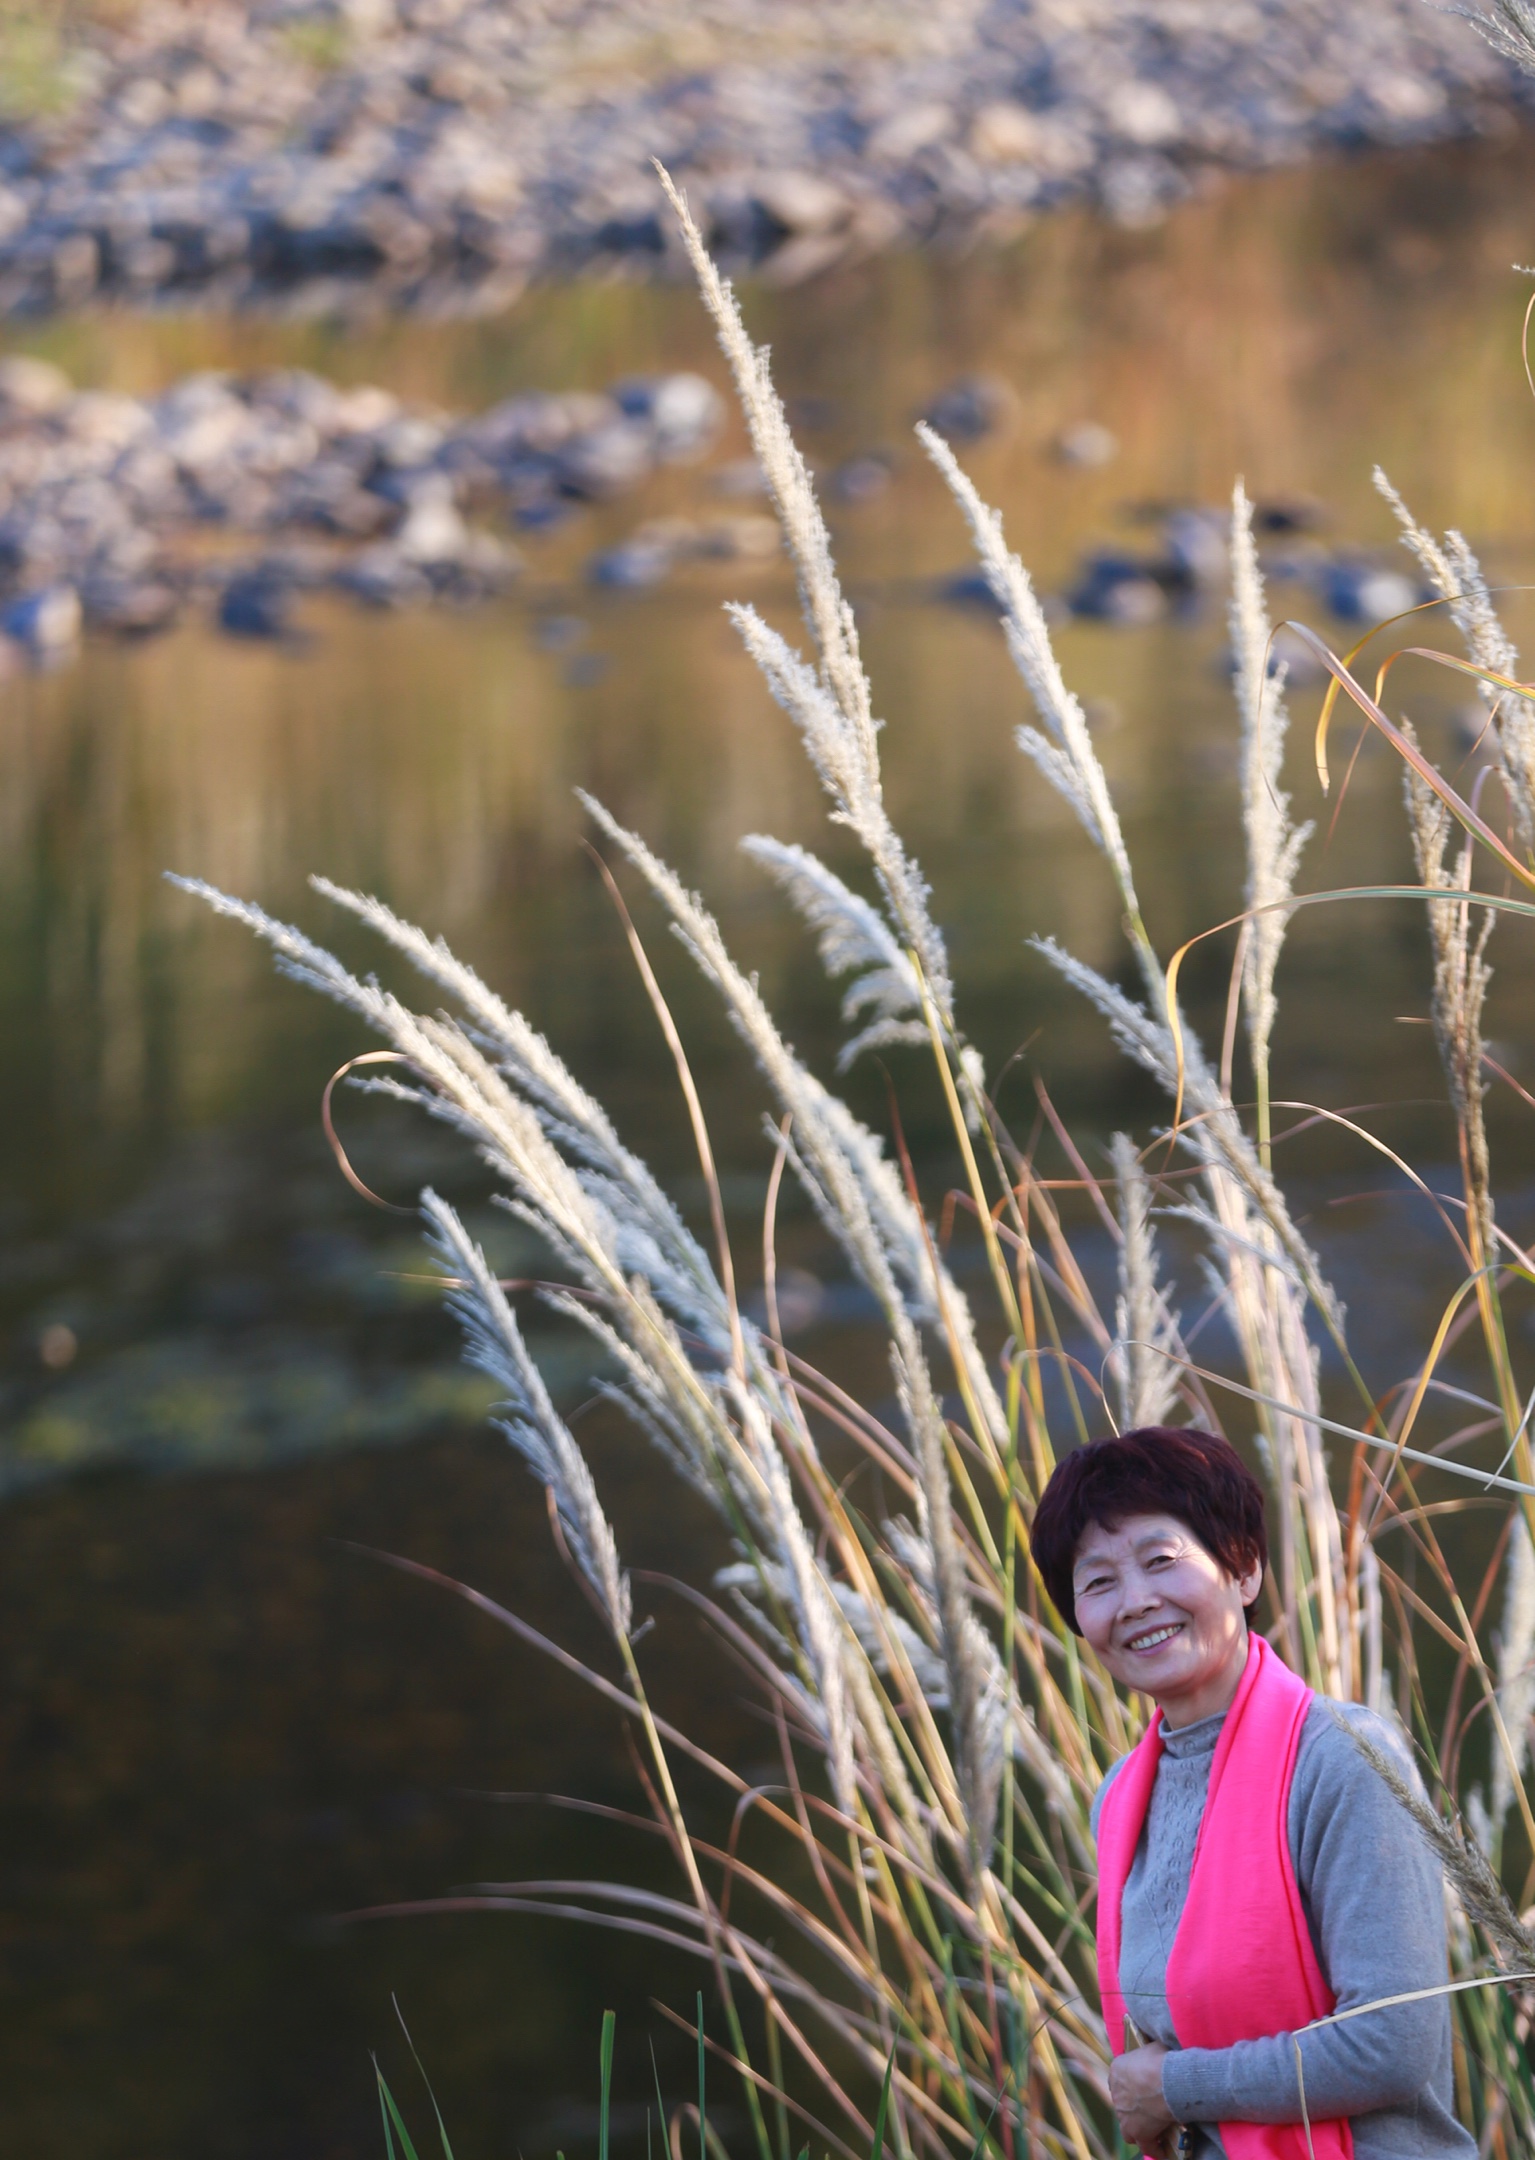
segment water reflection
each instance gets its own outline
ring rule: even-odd
[[[718,509],[709,472],[679,472],[534,546],[527,588],[478,614],[373,618],[315,605],[303,653],[237,647],[194,629],[141,648],[93,647],[73,672],[0,684],[0,1192],[3,1196],[5,1737],[4,2081],[10,2119],[39,2156],[374,2152],[363,2041],[382,2039],[398,1983],[466,2151],[541,2150],[584,2133],[569,2112],[607,1999],[639,2030],[646,1994],[687,1988],[635,1955],[510,1924],[317,1939],[314,1915],[477,1876],[590,1864],[592,1831],[455,1801],[458,1786],[628,1791],[609,1724],[466,1618],[336,1552],[342,1537],[420,1553],[580,1638],[581,1620],[548,1554],[540,1501],[489,1438],[402,1221],[369,1213],[336,1178],[316,1126],[318,1089],[357,1034],[160,879],[175,866],[254,897],[365,954],[302,882],[311,868],[375,890],[446,936],[535,1019],[692,1204],[687,1134],[652,1021],[583,855],[573,786],[588,786],[702,886],[799,1046],[829,1065],[836,1000],[735,841],[751,829],[829,846],[813,782],[718,609],[741,590],[787,627],[793,604],[781,567],[695,564],[645,598],[588,589],[581,564],[644,518]],[[1390,525],[1368,482],[1378,458],[1429,522],[1464,526],[1502,577],[1527,576],[1527,479],[1535,422],[1515,358],[1532,152],[1522,144],[1243,184],[1143,235],[1058,218],[998,257],[884,260],[822,286],[751,298],[818,465],[887,459],[889,487],[845,490],[833,514],[879,697],[892,808],[937,890],[970,1025],[995,1071],[1027,1042],[1004,1099],[1026,1126],[1040,1073],[1087,1138],[1158,1108],[1022,942],[1039,930],[1112,970],[1120,952],[1115,902],[1069,817],[1010,746],[1022,696],[988,617],[918,597],[964,561],[959,522],[910,443],[909,420],[945,381],[977,368],[1011,386],[1012,419],[966,458],[1045,584],[1064,586],[1090,541],[1134,534],[1127,505],[1221,499],[1238,469],[1255,493],[1321,498],[1341,539],[1382,544]],[[508,321],[453,330],[87,320],[36,334],[80,379],[148,390],[189,365],[294,361],[456,405],[667,366],[720,372],[690,294],[618,286],[536,294]],[[1134,630],[1072,624],[1059,639],[1068,674],[1091,704],[1163,950],[1236,904],[1232,735],[1218,614]],[[1285,966],[1275,1091],[1347,1103],[1392,1097],[1391,1139],[1429,1157],[1449,1141],[1427,1031],[1394,1025],[1424,1005],[1421,924],[1384,906],[1300,919]],[[707,1094],[746,1252],[766,1166],[758,1099],[720,1017],[659,933],[657,954]],[[429,1176],[474,1206],[476,1178],[440,1137],[356,1103],[342,1111],[361,1174],[398,1198]],[[1406,871],[1394,772],[1367,750],[1316,885]],[[703,1537],[627,1450],[602,1457],[627,1551],[660,1564]],[[1357,1322],[1387,1376],[1437,1284],[1429,1247],[1403,1238],[1400,1283],[1370,1282]],[[867,1354],[809,1222],[786,1219],[785,1259],[804,1270],[816,1349],[856,1373]],[[1343,1153],[1321,1152],[1310,1191],[1348,1295],[1358,1214],[1324,1205],[1364,1180]],[[947,1170],[920,1066],[892,1064],[929,1189]],[[676,1618],[659,1636],[722,1731],[740,1712]],[[1517,1043],[1529,940],[1502,933],[1491,1028]],[[1112,464],[1065,464],[1049,445],[1086,420],[1118,439]],[[1218,1015],[1228,956],[1213,950],[1190,971],[1195,1009]],[[1520,1126],[1494,1124],[1506,1191],[1535,1166]],[[1417,701],[1448,745],[1456,699],[1430,683]],[[254,1465],[265,1473],[161,1483],[146,1471]],[[869,1072],[859,1102],[884,1122],[884,1080]],[[1301,740],[1293,785],[1315,809]]]

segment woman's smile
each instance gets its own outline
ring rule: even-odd
[[[1153,1651],[1184,1632],[1185,1623],[1181,1622],[1162,1624],[1151,1630],[1134,1634],[1128,1637],[1126,1646],[1132,1653],[1143,1654]]]

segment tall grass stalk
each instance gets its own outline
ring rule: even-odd
[[[381,938],[448,1006],[421,1012],[254,906],[193,883],[188,889],[270,942],[280,969],[341,1002],[396,1060],[365,1081],[454,1128],[549,1254],[542,1302],[587,1335],[597,1388],[721,1520],[732,1563],[690,1593],[763,1701],[781,1740],[783,1787],[757,1786],[651,1707],[633,1590],[586,1456],[537,1374],[510,1298],[451,1208],[428,1192],[422,1212],[469,1355],[500,1384],[503,1429],[551,1496],[551,1525],[608,1632],[610,1671],[556,1653],[637,1726],[648,1804],[676,1859],[674,1887],[642,1891],[614,1880],[483,1886],[477,1901],[511,1911],[554,1910],[686,1947],[711,1967],[757,2150],[769,2160],[792,2112],[825,2150],[859,2160],[876,2125],[900,2154],[1105,2159],[1116,2151],[1093,1961],[1091,1797],[1143,1717],[1048,1605],[1030,1557],[1033,1510],[1060,1449],[1116,1423],[1187,1414],[1256,1446],[1272,1490],[1275,1553],[1265,1625],[1288,1660],[1328,1697],[1398,1705],[1419,1745],[1439,1821],[1456,1824],[1474,1785],[1535,1837],[1522,1781],[1531,1703],[1529,1545],[1515,1532],[1500,1657],[1485,1628],[1499,1557],[1467,1597],[1441,1538],[1467,1488],[1433,1484],[1435,1456],[1499,1432],[1515,1468],[1478,1500],[1507,1512],[1535,1488],[1514,1408],[1526,1383],[1494,1318],[1499,1271],[1535,1272],[1486,1204],[1458,1257],[1478,1251],[1492,1398],[1438,1371],[1460,1307],[1454,1300],[1413,1372],[1362,1374],[1349,1352],[1345,1315],[1275,1176],[1269,1069],[1286,914],[1305,841],[1279,788],[1284,722],[1246,496],[1233,502],[1233,623],[1248,865],[1246,936],[1237,964],[1258,1101],[1257,1129],[1168,989],[1110,786],[1024,568],[946,443],[923,436],[970,530],[1033,712],[1019,746],[1074,810],[1119,897],[1139,1000],[1048,940],[1038,948],[1167,1093],[1171,1121],[1140,1145],[1122,1134],[1097,1169],[1047,1105],[1068,1175],[1050,1177],[1003,1123],[969,1043],[928,885],[885,808],[874,700],[815,495],[760,351],[667,180],[798,575],[806,651],[743,608],[734,623],[868,867],[861,892],[803,847],[753,835],[744,844],[802,914],[846,996],[844,1065],[873,1045],[925,1044],[950,1123],[992,1306],[974,1312],[910,1169],[791,1048],[705,904],[639,836],[588,799],[602,845],[669,923],[752,1057],[769,1111],[761,1321],[744,1300],[701,1097],[639,929],[626,928],[692,1118],[713,1233],[703,1241],[537,1030],[443,947],[375,901],[317,881],[317,891]],[[792,1177],[877,1311],[896,1409],[887,1415],[790,1350],[777,1321],[775,1226],[783,1178]],[[1481,944],[1469,926],[1468,867],[1446,873],[1434,806],[1410,792],[1435,959],[1434,1022],[1457,1045],[1451,1103],[1476,1180]],[[1455,1998],[1460,2099],[1486,2140],[1535,2141],[1535,2097],[1521,2057],[1525,1997],[1476,1988]],[[1154,1247],[1158,1217],[1189,1225],[1202,1245],[1203,1288],[1231,1321],[1236,1370],[1197,1359]],[[1444,1829],[1457,1884],[1456,1970],[1471,1979],[1510,1938],[1491,1863]],[[754,1830],[723,1845],[674,1775],[684,1758]],[[1079,1247],[1084,1222],[1117,1240],[1118,1282],[1102,1303]],[[1324,1345],[1362,1404],[1349,1424],[1322,1411]],[[1448,1691],[1424,1677],[1428,1642],[1454,1666]],[[1471,813],[1437,773],[1438,800]]]

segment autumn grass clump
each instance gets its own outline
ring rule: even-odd
[[[1460,1138],[1462,1192],[1436,1203],[1461,1278],[1440,1326],[1409,1373],[1365,1372],[1352,1351],[1346,1314],[1277,1177],[1269,1059],[1286,928],[1295,907],[1350,897],[1296,892],[1307,839],[1278,784],[1287,719],[1244,492],[1231,508],[1232,630],[1248,870],[1224,1041],[1207,1047],[1177,1003],[1178,964],[1152,941],[1112,793],[1027,574],[947,445],[923,433],[971,535],[1030,704],[1019,749],[1073,808],[1120,901],[1128,969],[1113,982],[1048,940],[1039,948],[1166,1093],[1166,1124],[1093,1166],[1059,1126],[1075,1186],[1119,1254],[1116,1292],[1099,1304],[1052,1183],[996,1112],[927,884],[884,808],[875,702],[812,485],[759,351],[675,191],[671,194],[797,573],[806,644],[797,650],[747,606],[730,611],[744,646],[801,739],[836,822],[857,837],[869,875],[856,891],[807,850],[758,835],[745,842],[803,916],[845,993],[846,1054],[909,1043],[930,1059],[949,1114],[987,1297],[974,1310],[909,1168],[789,1046],[702,899],[597,801],[586,803],[608,860],[650,895],[723,1005],[762,1078],[772,1169],[762,1233],[760,1306],[744,1298],[703,1105],[639,933],[623,918],[691,1119],[711,1212],[701,1236],[542,1036],[445,948],[371,898],[316,883],[425,979],[420,1010],[246,902],[189,886],[271,943],[281,969],[338,1001],[385,1045],[367,1080],[458,1131],[550,1255],[539,1297],[589,1338],[594,1387],[729,1531],[733,1565],[691,1590],[762,1701],[782,1751],[781,1781],[762,1788],[653,1708],[637,1597],[590,1465],[530,1356],[513,1299],[451,1206],[427,1191],[420,1206],[472,1362],[496,1381],[502,1427],[549,1494],[552,1527],[611,1644],[583,1677],[632,1723],[653,1814],[676,1866],[670,1890],[560,1884],[559,1904],[692,1950],[709,1970],[759,2160],[787,2160],[802,2142],[858,2160],[876,2135],[900,2154],[1101,2159],[1117,2152],[1093,1956],[1091,1798],[1144,1716],[1051,1609],[1030,1558],[1033,1511],[1058,1454],[1092,1432],[1163,1418],[1196,1420],[1255,1450],[1270,1486],[1273,1564],[1261,1623],[1284,1658],[1324,1695],[1400,1714],[1418,1750],[1458,1897],[1453,1926],[1458,2104],[1491,2154],[1532,2148],[1535,2098],[1524,2051],[1532,1817],[1524,1782],[1535,1654],[1535,1466],[1506,1307],[1535,1280],[1535,1265],[1497,1216],[1481,1102],[1489,1073],[1479,1026],[1494,924],[1534,910],[1535,767],[1523,755],[1530,704],[1469,549],[1407,533],[1467,636],[1507,814],[1464,800],[1342,659],[1322,653],[1336,685],[1402,757],[1421,883],[1392,890],[1425,915],[1434,963],[1432,1016]],[[878,1312],[894,1411],[872,1405],[793,1353],[778,1324],[774,1222],[783,1178],[794,1178]],[[1204,1248],[1206,1304],[1225,1313],[1235,1360],[1199,1352],[1158,1253],[1158,1222],[1171,1214]],[[1461,1582],[1440,1538],[1471,1502],[1499,1516],[1480,1583]],[[676,1768],[712,1777],[737,1827],[718,1845],[683,1804]],[[486,1888],[482,1903],[540,1910],[537,1884]],[[1253,1077],[1251,1113],[1232,1085],[1239,1054]],[[1322,1349],[1346,1394],[1322,1397]],[[849,1448],[879,1476],[846,1476]],[[1462,1384],[1476,1343],[1485,1379]]]

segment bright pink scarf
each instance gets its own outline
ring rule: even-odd
[[[1182,2046],[1215,2049],[1296,2029],[1332,2012],[1337,2002],[1320,1969],[1309,1934],[1289,1850],[1288,1805],[1300,1737],[1313,1692],[1255,1635],[1238,1690],[1216,1746],[1188,1893],[1166,1970],[1169,2011]],[[1159,1712],[1107,1791],[1098,1824],[1099,1882],[1097,1940],[1100,1989],[1112,2052],[1122,2053],[1125,2004],[1119,1986],[1122,1897],[1147,1812],[1163,1746]],[[1218,2127],[1229,2160],[1308,2160],[1303,2126],[1223,2122]],[[1352,2133],[1346,2119],[1311,2123],[1315,2160],[1352,2160]]]

